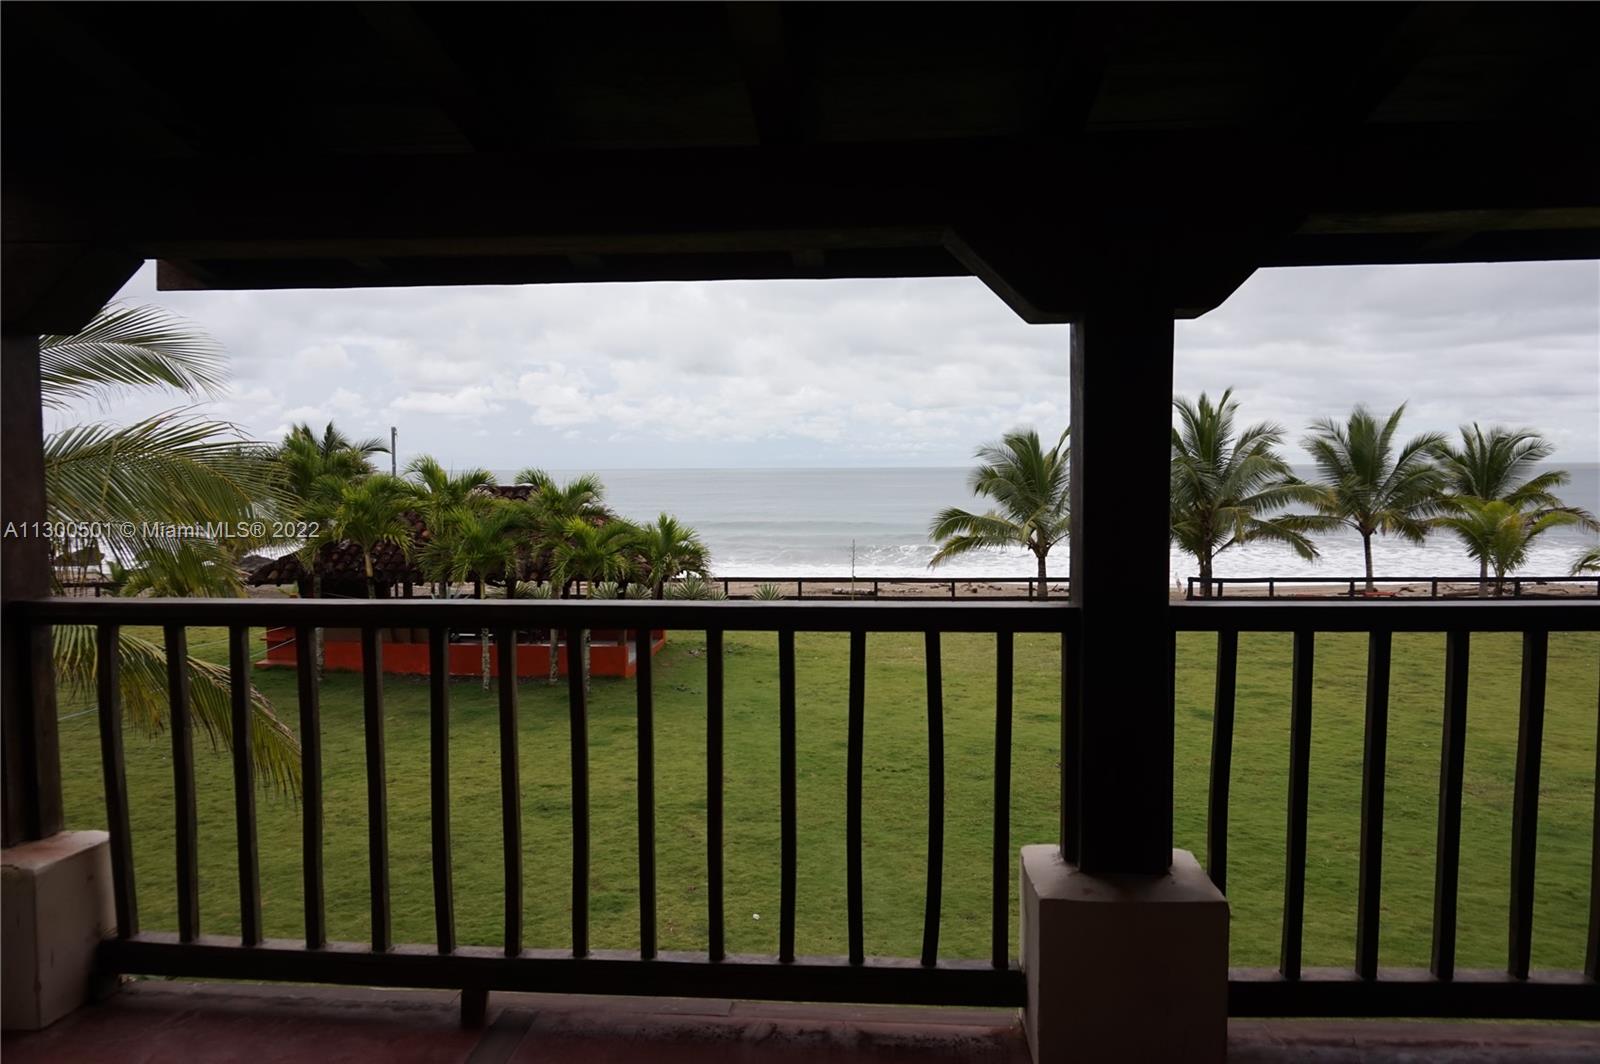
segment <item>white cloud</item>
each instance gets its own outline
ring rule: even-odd
[[[336,422],[351,435],[382,435],[399,425],[402,457],[428,451],[448,465],[577,467],[964,464],[977,444],[1023,423],[1056,433],[1068,418],[1068,328],[1024,325],[974,279],[682,283],[376,290],[155,293],[149,268],[130,282],[124,297],[167,304],[211,332],[230,352],[234,387],[212,410],[260,438],[274,437],[291,421]],[[1296,441],[1313,417],[1344,414],[1358,400],[1383,410],[1409,399],[1407,430],[1447,429],[1471,419],[1533,426],[1549,435],[1569,462],[1600,458],[1600,265],[1593,263],[1522,264],[1281,270],[1258,273],[1216,312],[1177,327],[1176,387],[1186,394],[1234,387],[1249,420],[1277,420]],[[117,405],[109,416],[124,418],[174,405],[170,396],[145,396]]]

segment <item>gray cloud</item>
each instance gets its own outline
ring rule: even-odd
[[[1056,432],[1067,418],[1067,328],[1024,325],[973,279],[498,287],[410,290],[156,293],[149,267],[130,281],[122,298],[163,303],[212,332],[231,352],[231,391],[207,409],[256,438],[274,438],[292,421],[334,419],[351,434],[386,436],[391,423],[400,427],[402,456],[426,451],[455,466],[588,468],[798,465],[960,465],[976,444],[1020,423]],[[1409,399],[1407,429],[1448,428],[1473,419],[1533,426],[1551,436],[1568,462],[1600,459],[1600,266],[1593,262],[1419,267],[1359,267],[1261,272],[1212,315],[1177,326],[1177,389],[1185,394],[1234,387],[1247,419],[1277,420],[1297,440],[1310,418],[1344,413],[1357,400],[1385,410]],[[171,404],[140,398],[110,411],[119,420]]]

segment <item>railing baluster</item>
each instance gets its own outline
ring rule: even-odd
[[[300,723],[300,739],[302,763],[303,886],[306,945],[308,949],[321,949],[326,945],[324,880],[322,763],[319,680],[314,659],[314,627],[298,626],[294,631]]]
[[[1007,968],[1010,962],[1009,931],[1011,857],[1009,839],[1014,643],[1011,631],[996,633],[996,726],[995,730],[992,863],[991,963],[997,969]]]
[[[392,944],[391,931],[387,831],[387,800],[381,646],[380,634],[376,628],[362,627],[360,637],[362,665],[363,704],[368,806],[369,862],[369,885],[373,951],[386,952]]]
[[[1519,730],[1513,808],[1509,925],[1508,972],[1514,979],[1527,980],[1530,969],[1538,809],[1548,654],[1548,632],[1537,630],[1524,633],[1519,716]]]
[[[1217,632],[1212,749],[1207,826],[1207,872],[1218,891],[1226,895],[1226,878],[1231,760],[1234,726],[1238,633],[1230,630]]]
[[[590,830],[587,713],[581,661],[581,630],[569,628],[566,633],[573,821],[571,923],[572,950],[575,958],[588,955],[589,835]]]
[[[1285,979],[1295,980],[1300,978],[1303,928],[1309,792],[1309,772],[1314,650],[1314,632],[1300,629],[1293,636],[1288,823],[1286,845],[1285,889],[1280,971]]]
[[[132,849],[131,830],[122,731],[123,715],[120,682],[119,627],[102,623],[96,630],[97,656],[97,702],[112,873],[112,886],[118,938],[131,938],[139,931]]]
[[[724,640],[722,630],[709,630],[706,634],[707,656],[707,894],[709,938],[708,953],[710,961],[722,961],[725,956],[723,861],[723,805],[724,791],[723,738]]]
[[[1461,820],[1470,643],[1469,631],[1463,629],[1447,632],[1446,639],[1444,710],[1441,747],[1441,761],[1431,973],[1440,980],[1450,980],[1454,976]]]
[[[1374,630],[1369,636],[1362,780],[1355,967],[1359,976],[1369,981],[1377,978],[1379,952],[1387,732],[1392,642],[1391,632]]]
[[[429,633],[430,772],[431,854],[437,949],[443,955],[455,950],[455,934],[449,788],[449,646],[446,629],[430,628]]]
[[[939,631],[927,631],[925,635],[925,667],[927,688],[929,777],[928,816],[928,850],[924,928],[921,964],[933,968],[937,963],[942,901],[942,874],[944,847],[945,770],[944,761],[944,729],[941,640]]]
[[[1591,981],[1600,981],[1600,734],[1597,734],[1595,767],[1594,806],[1591,821],[1591,857],[1589,901],[1588,935],[1585,955],[1584,976]],[[1597,698],[1597,725],[1600,725],[1600,698]],[[1600,594],[1600,581],[1597,581],[1597,594]]]
[[[244,626],[232,626],[229,631],[229,660],[232,742],[242,943],[249,947],[262,942],[262,927],[255,797],[252,754],[253,738],[253,718],[249,675],[250,629]]]
[[[796,723],[795,674],[795,637],[792,629],[778,632],[779,670],[780,779],[780,900],[779,961],[787,963],[795,960],[795,913],[797,878]]]
[[[164,630],[164,638],[174,779],[176,886],[180,942],[192,942],[198,937],[200,927],[197,842],[198,832],[191,721],[186,629],[180,625],[167,625]]]
[[[657,954],[656,913],[656,871],[653,694],[651,644],[652,630],[647,624],[635,629],[636,657],[636,746],[640,923],[640,953],[642,959],[653,959]]]
[[[504,864],[505,954],[516,957],[522,950],[522,850],[519,759],[518,684],[516,632],[503,627],[495,632],[498,674],[501,788]]]
[[[863,892],[862,887],[862,800],[866,632],[857,630],[850,632],[847,748],[846,835],[847,863],[847,918],[849,963],[864,964]]]

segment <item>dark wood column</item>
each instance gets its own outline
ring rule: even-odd
[[[0,665],[0,721],[4,751],[3,838],[5,846],[47,836],[62,829],[62,804],[55,701],[49,633],[29,631],[13,622],[11,602],[49,595],[50,582],[47,540],[22,527],[45,518],[45,492],[37,335],[5,334],[0,351],[0,484],[0,609],[0,645],[5,656]]]
[[[1063,855],[1088,873],[1165,873],[1171,861],[1173,725],[1168,582],[1169,473],[1174,330],[1170,303],[1143,270],[1117,275],[1124,285],[1101,287],[1071,327],[1071,594],[1082,613],[1082,636],[1067,674],[1078,699],[1076,735],[1066,735],[1062,761]]]
[[[3,844],[8,846],[58,833],[63,823],[54,675],[49,631],[26,630],[14,623],[11,603],[49,595],[51,584],[48,542],[31,526],[46,519],[46,499],[38,338],[42,334],[70,334],[82,328],[139,267],[141,260],[126,249],[89,244],[36,243],[6,240],[0,276],[0,450],[0,534],[0,561],[0,742],[3,746]],[[27,223],[32,215],[22,207],[8,210],[8,223]]]

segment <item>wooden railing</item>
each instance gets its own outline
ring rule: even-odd
[[[768,584],[778,587],[784,598],[838,600],[844,588],[863,598],[882,597],[884,588],[894,589],[892,598],[899,601],[934,600],[959,600],[959,588],[997,584],[1003,591],[986,594],[981,598],[990,601],[1034,599],[1037,576],[996,577],[978,576],[932,577],[928,576],[885,576],[867,577],[803,575],[775,576],[752,576],[731,575],[713,577],[711,583],[720,584],[725,595],[732,600],[754,598],[751,592],[733,590],[736,585],[758,586]],[[1056,596],[1064,598],[1070,592],[1070,579],[1064,576],[1050,578],[1047,583]],[[827,587],[822,593],[807,594],[808,583],[815,592],[818,587]]]
[[[1020,631],[1070,636],[1078,612],[1065,604],[725,603],[570,600],[60,600],[25,605],[28,624],[93,624],[98,629],[100,726],[117,927],[99,955],[107,971],[163,975],[462,988],[478,994],[495,989],[941,1004],[1021,1005],[1025,990],[1008,934],[1012,845],[1009,837],[1013,638]],[[522,933],[522,863],[516,672],[511,666],[516,631],[554,627],[576,647],[581,629],[628,628],[640,633],[636,685],[639,941],[634,952],[595,951],[589,943],[590,853],[588,710],[581,670],[568,670],[572,807],[570,943],[564,948],[526,949]],[[262,932],[248,692],[250,628],[290,626],[301,645],[310,645],[314,627],[356,627],[362,634],[371,934],[366,944],[328,942],[324,910],[319,682],[308,654],[297,663],[303,798],[304,939],[268,942]],[[221,626],[228,628],[241,936],[227,940],[200,934],[194,772],[183,669],[174,669],[171,689],[179,926],[176,935],[142,931],[138,920],[117,666],[119,626],[154,625],[164,628],[170,661],[182,661],[186,627]],[[921,959],[868,959],[864,950],[862,802],[867,635],[876,632],[923,632],[927,657],[930,767],[927,891]],[[723,632],[754,630],[778,634],[780,907],[777,957],[736,957],[726,954],[723,899]],[[651,628],[707,632],[706,801],[709,936],[701,954],[668,953],[657,949],[653,679],[648,640]],[[991,842],[991,956],[987,963],[939,957],[944,803],[941,633],[993,633],[996,642],[993,838]],[[798,859],[795,632],[834,631],[850,633],[846,801],[847,957],[804,957],[795,938]],[[493,631],[501,668],[498,695],[504,867],[504,941],[501,949],[457,945],[455,932],[450,829],[450,689],[444,666],[449,629],[465,626]],[[430,802],[435,942],[428,946],[396,945],[391,930],[380,627],[421,627],[430,631]]]
[[[1178,631],[1217,633],[1206,865],[1215,884],[1226,893],[1229,794],[1239,633],[1246,632],[1292,633],[1287,841],[1280,959],[1277,969],[1232,971],[1229,1004],[1232,1015],[1600,1018],[1600,790],[1596,799],[1586,963],[1582,972],[1530,972],[1534,862],[1549,633],[1600,631],[1600,607],[1591,602],[1492,602],[1292,603],[1240,602],[1186,603],[1171,610]],[[1436,847],[1431,963],[1426,971],[1385,969],[1379,965],[1379,926],[1392,636],[1397,632],[1444,633],[1444,708]],[[1354,969],[1308,969],[1302,965],[1315,638],[1318,632],[1366,632],[1368,642]],[[1520,632],[1523,641],[1518,740],[1515,775],[1507,963],[1504,972],[1457,970],[1456,944],[1469,653],[1473,633]]]
[[[1082,612],[1069,604],[958,603],[323,600],[55,600],[16,604],[25,625],[90,624],[98,629],[98,705],[117,927],[99,953],[106,971],[203,978],[239,978],[464,989],[469,1005],[491,989],[965,1005],[1024,1005],[1025,985],[1009,940],[1013,642],[1019,632],[1059,636],[1064,664],[1074,661]],[[1600,631],[1600,606],[1584,602],[1257,602],[1181,603],[1168,608],[1173,632],[1217,632],[1217,660],[1206,862],[1216,884],[1226,891],[1229,789],[1239,632],[1292,632],[1288,822],[1281,958],[1275,971],[1233,970],[1229,1009],[1235,1015],[1474,1016],[1600,1018],[1600,862],[1591,889],[1587,961],[1582,972],[1529,971],[1534,852],[1549,632]],[[586,693],[578,669],[567,675],[572,813],[570,942],[530,949],[524,941],[517,689],[511,664],[517,629],[565,629],[572,646],[583,628],[706,631],[707,941],[699,953],[664,952],[657,945],[653,677],[648,645],[639,647],[636,691],[639,938],[636,951],[599,951],[590,946],[589,768]],[[287,625],[307,645],[316,626],[361,629],[371,932],[369,943],[328,942],[324,910],[319,682],[307,654],[297,666],[303,797],[304,938],[269,942],[262,934],[248,677],[250,628]],[[241,936],[225,939],[200,932],[194,769],[183,668],[170,670],[179,926],[175,934],[141,931],[137,907],[117,668],[119,626],[162,626],[170,660],[182,660],[187,626],[228,628]],[[927,676],[929,824],[923,941],[920,958],[880,959],[865,956],[862,875],[863,742],[868,634],[923,632]],[[1425,972],[1380,967],[1378,928],[1392,634],[1444,632],[1446,682],[1431,964]],[[1355,965],[1340,972],[1302,965],[1314,645],[1318,632],[1367,632],[1369,641]],[[1515,632],[1523,635],[1519,745],[1516,760],[1508,962],[1504,973],[1457,971],[1455,951],[1469,647],[1477,632]],[[775,958],[727,954],[723,897],[723,634],[728,631],[776,632],[779,703],[779,934]],[[990,841],[991,957],[984,963],[939,957],[945,797],[941,633],[984,632],[995,636],[994,817]],[[849,632],[846,804],[846,957],[807,957],[796,942],[797,851],[795,635],[798,631]],[[498,698],[504,866],[504,941],[499,948],[458,945],[455,932],[450,829],[450,688],[442,664],[451,627],[491,629],[501,664]],[[430,631],[430,804],[435,942],[397,946],[391,933],[380,627],[420,627]],[[1164,642],[1149,633],[1130,639],[1129,655]],[[1086,710],[1068,697],[1062,709],[1074,719]]]
[[[1367,577],[1299,576],[1274,576],[1270,577],[1212,577],[1209,582],[1212,599],[1223,597],[1228,586],[1264,589],[1267,599],[1277,598],[1280,589],[1299,590],[1303,593],[1321,590],[1321,597],[1329,597],[1329,590],[1350,599],[1356,598],[1366,589]],[[1427,585],[1429,599],[1476,597],[1482,582],[1478,576],[1417,576],[1413,577],[1374,577],[1371,581],[1375,588],[1419,587]],[[1520,576],[1504,578],[1502,598],[1544,597],[1549,594],[1543,589],[1551,585],[1579,588],[1583,596],[1600,598],[1600,575],[1583,575],[1559,576]],[[1204,597],[1206,581],[1199,577],[1187,578],[1185,597],[1191,600]],[[1491,576],[1488,580],[1491,595],[1495,581]]]

